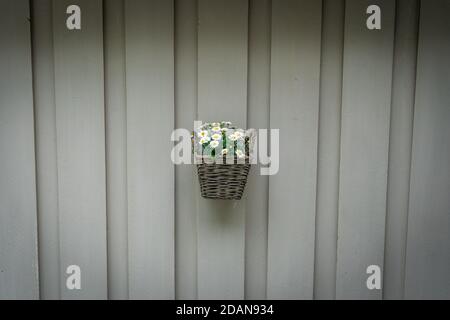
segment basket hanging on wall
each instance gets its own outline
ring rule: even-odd
[[[215,123],[206,123],[194,131],[192,139],[193,143],[193,149],[200,187],[202,197],[210,199],[235,200],[240,200],[244,191],[251,165],[251,157],[256,136],[255,130],[251,129],[246,131],[242,129],[234,127],[230,122],[217,122]]]

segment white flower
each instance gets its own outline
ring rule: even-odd
[[[236,156],[237,154],[238,158],[242,158],[246,156],[245,155],[241,150],[236,150]]]
[[[228,153],[228,149],[223,149],[221,153],[222,155],[226,155]]]
[[[228,131],[228,128],[221,128],[221,131],[224,132]]]
[[[208,137],[209,134],[207,130],[203,130],[199,132],[198,135],[198,136],[203,138]]]
[[[216,133],[211,136],[213,140],[220,140],[222,137],[222,135],[218,133]]]
[[[230,135],[227,137],[232,141],[236,141],[239,137],[234,133]]]
[[[245,134],[241,131],[236,131],[234,134],[239,138],[243,137],[244,135]]]
[[[211,141],[210,145],[212,148],[216,148],[219,144],[220,143],[216,140],[212,140],[214,141]]]
[[[215,127],[220,127],[220,123],[215,122],[210,124],[212,125],[210,126]]]
[[[200,139],[199,143],[203,145],[204,144],[210,141],[211,139],[208,137],[204,137]]]
[[[215,132],[220,132],[221,130],[222,129],[218,126],[216,126],[211,129],[211,130]]]

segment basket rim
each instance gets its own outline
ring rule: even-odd
[[[229,156],[216,158],[212,158],[208,156],[200,155],[196,155],[196,161],[194,164],[198,165],[203,164],[211,164],[226,165],[243,164],[247,164],[252,165],[251,160],[252,162],[253,157],[249,156],[246,155],[246,156],[242,158],[238,158],[237,156]],[[221,161],[218,162],[219,158]]]

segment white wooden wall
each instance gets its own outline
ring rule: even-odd
[[[450,299],[450,59],[450,1],[383,0],[33,0],[0,1],[0,298],[5,299],[198,299],[356,299],[433,298]],[[217,201],[201,199],[194,166],[174,166],[170,160],[170,134],[174,127],[191,129],[195,120],[229,120],[243,127],[280,129],[280,171],[271,177],[259,175],[258,165],[251,172],[244,197],[241,201]],[[82,11],[82,30],[68,31],[65,25],[67,5],[78,4]],[[377,264],[383,272],[382,290],[366,289],[366,267]],[[66,289],[66,268],[74,263],[82,269],[81,291]],[[366,8],[374,3],[381,8],[382,30],[366,29]]]
[[[0,298],[17,299],[15,298],[30,299],[37,298],[39,294],[38,275],[37,236],[36,193],[35,157],[33,108],[33,99],[30,32],[29,17],[30,17],[28,1],[0,1],[0,10],[2,17],[0,21],[0,179]]]

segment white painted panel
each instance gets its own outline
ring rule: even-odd
[[[366,269],[369,265],[377,265],[383,270],[386,205],[389,128],[393,50],[395,1],[347,0],[346,5],[343,78],[341,142],[338,235],[336,293],[337,299],[381,299],[381,290],[368,290],[366,283],[367,278]],[[379,5],[382,13],[382,30],[370,30],[366,28],[366,8],[373,4]]]
[[[344,23],[345,4],[343,0],[325,0],[323,4],[323,19],[320,88],[320,100],[318,146],[317,202],[314,284],[314,299],[335,299],[336,272],[336,253],[339,183],[339,171],[341,116],[342,70]]]
[[[31,47],[29,13],[29,2],[25,0],[17,1],[0,1],[0,159],[0,299],[35,299],[39,298],[38,277],[37,242],[36,199],[33,106],[31,63]]]
[[[61,295],[62,299],[106,299],[107,293],[106,240],[105,148],[103,63],[102,0],[80,0],[76,1],[62,0],[54,0],[53,5],[56,119],[57,139],[59,216]],[[66,26],[66,8],[73,3],[81,7],[82,13],[81,30],[68,30]],[[66,286],[66,268],[70,265],[78,265],[81,269],[81,290],[68,290]]]
[[[127,127],[128,219],[129,292],[129,297],[135,299],[174,299],[174,167],[170,159],[170,154],[173,144],[170,139],[174,124],[174,75],[173,2],[165,0],[126,0],[125,8]]]
[[[270,125],[272,129],[280,129],[280,165],[279,172],[269,177],[269,217],[267,298],[272,299],[311,299],[313,294],[314,249],[315,231],[317,147],[319,99],[319,88],[322,2],[309,0],[285,0],[272,2],[272,33]]]
[[[198,63],[198,119],[204,121],[231,121],[239,127],[246,127],[247,101],[247,50],[248,4],[247,0],[199,0]],[[245,196],[241,201],[209,200],[201,198],[197,190],[199,203],[198,216],[198,298],[203,299],[242,299],[244,295],[244,282]]]
[[[108,243],[108,298],[113,299],[128,299],[128,242],[127,229],[128,216],[126,163],[127,158],[126,139],[126,116],[125,51],[124,0],[104,0],[104,29],[105,98],[106,154],[106,167],[107,215],[108,227],[107,231]]]
[[[36,156],[37,201],[39,228],[39,251],[40,299],[60,299],[59,229],[58,220],[58,194],[56,117],[55,98],[53,34],[52,0],[40,0],[31,2],[32,6],[32,42],[33,46],[32,53],[34,97]]]
[[[175,252],[176,265],[175,269],[176,299],[197,299],[197,223],[196,188],[198,188],[194,166],[186,164],[175,166],[175,213],[176,217]],[[197,111],[197,30],[198,16],[197,0],[176,0],[175,5],[175,109],[175,128],[182,128],[192,131]]]
[[[248,128],[269,128],[270,80],[271,6],[271,0],[250,0],[249,9],[248,88]],[[267,260],[268,184],[268,176],[260,176],[260,167],[254,165],[248,176],[247,189],[245,244],[245,299],[266,299]]]
[[[415,104],[411,179],[407,241],[407,249],[405,277],[405,299],[450,299],[450,169],[450,60],[450,21],[448,17],[450,10],[450,1],[440,1],[422,1],[421,3],[417,68],[416,97]]]
[[[418,1],[402,0],[397,2],[394,60],[390,132],[387,206],[385,255],[383,285],[383,299],[403,299],[407,227],[410,177],[411,151],[413,124],[414,97],[416,81],[416,67],[418,24],[418,16],[419,10]]]

